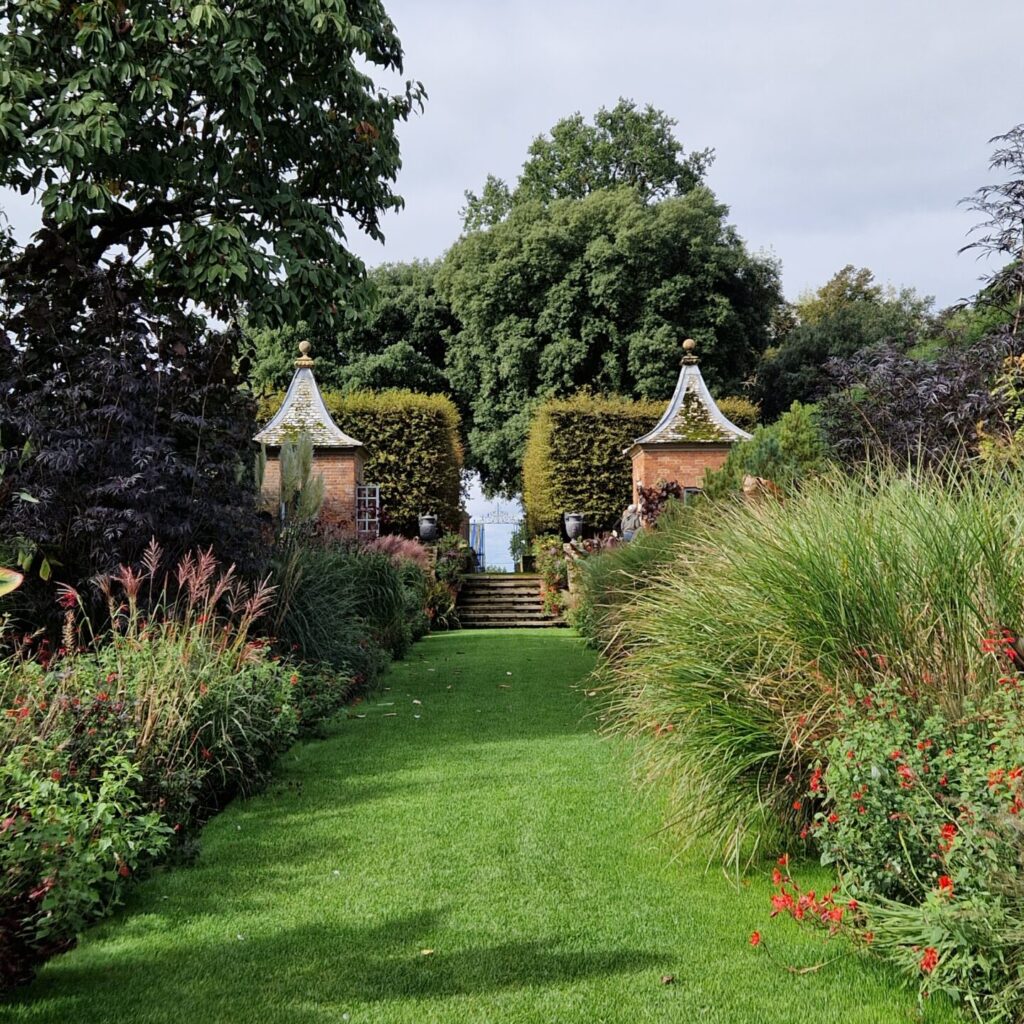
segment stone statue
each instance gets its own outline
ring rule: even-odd
[[[640,529],[642,525],[641,518],[637,504],[630,504],[625,511],[621,519],[621,531],[623,539],[627,542],[631,540]]]

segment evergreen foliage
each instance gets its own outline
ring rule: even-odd
[[[766,479],[785,490],[789,490],[804,479],[822,471],[828,466],[828,450],[816,407],[794,402],[789,410],[773,424],[756,427],[750,440],[734,444],[722,468],[706,473],[704,490],[707,497],[716,498],[739,492],[747,475]]]
[[[768,326],[779,299],[778,269],[772,261],[749,254],[736,231],[726,223],[727,208],[701,185],[681,196],[648,205],[631,188],[597,191],[583,198],[517,205],[502,222],[459,239],[447,256],[437,284],[461,327],[450,337],[447,360],[449,382],[471,425],[468,436],[470,461],[490,491],[517,492],[532,410],[542,399],[568,396],[583,387],[637,398],[666,399],[677,379],[681,339],[689,336],[701,343],[701,367],[713,391],[738,391],[769,341]]]
[[[523,499],[530,533],[560,532],[563,514],[568,511],[583,513],[587,526],[605,530],[615,527],[631,499],[632,481],[631,459],[624,453],[633,440],[650,429],[664,410],[660,402],[635,402],[625,398],[597,396],[584,393],[569,399],[551,399],[537,408],[530,426],[523,469]]]
[[[452,401],[444,395],[424,395],[397,390],[378,393],[363,392],[348,394],[326,391],[322,394],[329,412],[342,429],[366,444],[367,452],[364,470],[365,482],[381,486],[382,531],[417,536],[419,514],[436,514],[443,529],[457,531],[461,518],[461,474],[463,459],[460,416]],[[261,418],[270,419],[284,397],[279,393],[267,396],[260,402]]]

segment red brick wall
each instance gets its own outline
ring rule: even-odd
[[[723,465],[731,447],[727,445],[694,445],[685,447],[654,446],[636,451],[632,458],[633,476],[633,502],[638,501],[638,485],[653,486],[661,481],[677,481],[682,487],[702,487],[705,469],[718,469]]]
[[[317,449],[314,454],[312,476],[321,475],[324,480],[324,504],[321,516],[345,532],[355,533],[356,487],[363,483],[363,457],[361,453],[341,450]],[[262,490],[262,498],[266,508],[276,513],[280,496],[280,469],[276,452],[268,455]]]

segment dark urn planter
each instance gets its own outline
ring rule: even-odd
[[[584,518],[582,514],[576,513],[566,513],[564,516],[565,531],[570,541],[579,539],[582,536],[584,524]]]
[[[419,534],[420,540],[427,543],[436,541],[438,537],[438,532],[437,517],[434,515],[421,515],[419,518]]]

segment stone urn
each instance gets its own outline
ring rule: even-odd
[[[570,541],[577,540],[582,536],[584,523],[584,518],[582,514],[578,513],[566,513],[564,516],[564,522],[566,534]]]
[[[428,543],[436,541],[438,537],[437,515],[420,515],[419,520],[419,536],[421,541]]]

